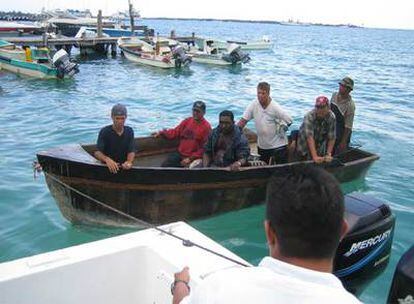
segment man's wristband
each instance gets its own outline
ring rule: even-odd
[[[180,279],[176,280],[171,284],[171,294],[174,295],[174,291],[177,283],[183,283],[187,288],[189,293],[190,291],[190,287],[188,283],[189,282],[187,282],[183,280],[178,280]]]

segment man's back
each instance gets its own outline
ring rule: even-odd
[[[316,271],[300,267],[285,263],[270,257],[266,257],[261,262],[258,267],[249,267],[247,268],[237,267],[225,270],[209,275],[194,292],[188,297],[184,299],[181,303],[290,303],[360,303],[354,296],[346,291],[339,280],[335,276],[330,273]]]

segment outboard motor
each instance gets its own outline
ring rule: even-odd
[[[65,75],[72,76],[77,73],[79,72],[78,65],[77,63],[71,62],[68,54],[64,49],[60,49],[59,51],[55,53],[52,59],[53,66],[54,65],[57,69],[57,76],[58,78],[63,79]]]
[[[228,54],[224,54],[222,57],[225,61],[233,63],[231,64],[236,64],[240,62],[242,63],[246,63],[250,61],[250,59],[249,55],[245,53],[241,50],[241,46],[238,45],[233,43],[228,46]]]
[[[398,303],[402,304],[407,303],[414,303],[414,244],[400,259],[396,268],[393,279],[388,298],[387,303]]]
[[[176,68],[180,68],[182,66],[187,66],[192,62],[192,58],[186,54],[183,46],[179,45],[178,45],[173,49],[172,53],[175,60],[175,66]]]
[[[395,222],[395,218],[391,211],[390,207],[381,201],[369,196],[359,193],[352,193],[345,196],[345,217],[349,226],[349,231],[339,245],[334,262],[334,273],[342,282],[346,289],[356,295],[359,295],[369,283],[383,272],[388,264],[391,251]]]

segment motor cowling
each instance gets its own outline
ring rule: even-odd
[[[172,50],[173,57],[175,60],[175,67],[179,68],[183,66],[187,66],[192,62],[192,58],[186,54],[186,53],[183,46],[179,45]]]
[[[390,256],[395,223],[395,218],[389,206],[383,202],[370,196],[359,193],[352,193],[345,196],[345,217],[349,227],[348,232],[339,245],[334,262],[334,273],[342,282],[346,289],[356,295],[359,295],[369,283],[383,272],[388,264]]]
[[[224,61],[230,62],[233,64],[242,63],[246,63],[250,61],[250,56],[242,51],[240,46],[236,44],[230,44],[228,48],[228,54],[224,54],[222,57]]]
[[[72,76],[77,73],[79,72],[78,64],[74,63],[75,62],[70,61],[70,58],[67,52],[63,49],[62,49],[57,52],[53,55],[52,62],[55,67],[56,67],[57,71],[57,77],[61,79],[63,79],[65,75]]]
[[[388,298],[387,303],[414,303],[414,244],[400,259],[396,268],[393,279]]]

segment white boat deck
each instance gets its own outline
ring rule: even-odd
[[[66,303],[97,303],[101,304],[120,303],[171,303],[170,285],[173,280],[173,274],[186,265],[190,267],[191,279],[190,286],[194,287],[207,275],[218,270],[230,267],[243,267],[195,247],[189,247],[183,246],[181,241],[152,229],[141,231],[38,255],[0,264],[0,303],[4,304],[39,303],[45,304]],[[162,227],[168,231],[246,264],[245,261],[183,222],[177,222]]]

